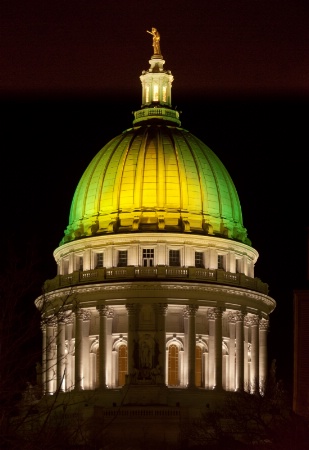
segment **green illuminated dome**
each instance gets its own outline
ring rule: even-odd
[[[181,232],[214,235],[236,240],[250,245],[246,230],[243,226],[241,208],[237,192],[231,177],[222,163],[210,148],[189,132],[180,127],[179,113],[171,108],[171,86],[173,79],[171,72],[163,69],[164,61],[161,55],[154,55],[150,61],[150,68],[141,74],[142,90],[142,109],[136,112],[132,127],[113,139],[98,152],[85,171],[76,189],[70,211],[69,223],[61,244],[78,239],[110,233],[155,231],[162,232]]]

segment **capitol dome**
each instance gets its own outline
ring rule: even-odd
[[[69,223],[63,243],[79,238],[103,233],[137,231],[180,231],[222,236],[248,243],[246,231],[243,226],[240,202],[232,180],[223,164],[210,148],[189,132],[177,126],[147,122],[123,132],[112,140],[95,156],[82,176],[75,193],[71,208]]]
[[[141,76],[143,88],[143,102],[142,109],[136,112],[132,128],[126,130],[103,147],[89,164],[78,185],[71,206],[69,221],[62,243],[86,237],[109,233],[148,231],[180,231],[225,237],[249,244],[246,230],[243,225],[241,207],[237,192],[229,173],[214,152],[190,132],[180,127],[179,113],[171,108],[170,93],[172,74],[163,70],[164,60],[160,59],[150,60],[151,68]],[[158,100],[147,98],[147,92],[153,92],[154,86],[158,87]]]

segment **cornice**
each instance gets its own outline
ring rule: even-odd
[[[79,302],[91,303],[95,300],[99,299],[113,301],[118,304],[123,303],[136,297],[138,301],[144,297],[151,298],[152,303],[158,301],[162,302],[162,298],[168,298],[168,302],[175,303],[175,301],[190,303],[193,301],[201,305],[220,301],[232,305],[247,306],[258,309],[271,313],[275,307],[276,303],[274,299],[264,294],[247,289],[216,284],[180,283],[162,282],[152,281],[146,282],[126,282],[103,284],[96,284],[77,286],[69,289],[65,288],[50,292],[36,299],[37,308],[45,299],[45,302],[52,303],[70,295],[73,299],[81,296],[86,298],[84,299],[79,298]],[[139,293],[137,297],[135,293]]]

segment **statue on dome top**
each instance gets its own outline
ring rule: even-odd
[[[160,35],[156,28],[153,27],[151,32],[147,30],[147,32],[153,36],[153,43],[152,45],[154,49],[154,55],[161,55],[160,44]]]

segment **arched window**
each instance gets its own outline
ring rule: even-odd
[[[127,365],[128,361],[127,354],[127,346],[123,344],[119,346],[118,351],[118,386],[123,386],[125,383],[125,377],[127,373]]]
[[[177,346],[173,344],[169,346],[168,359],[168,385],[171,386],[178,386],[179,384],[179,350]]]
[[[202,350],[200,346],[196,346],[195,355],[195,383],[196,387],[201,387],[202,385]]]

